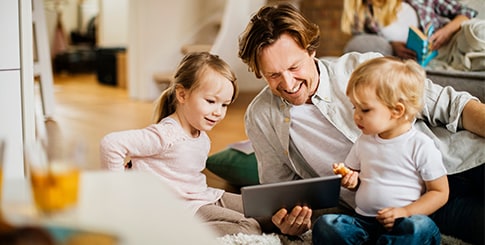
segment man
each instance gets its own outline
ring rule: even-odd
[[[268,85],[256,96],[247,109],[245,120],[247,134],[253,145],[257,157],[260,183],[269,183],[329,175],[333,174],[331,164],[343,161],[360,132],[353,122],[353,114],[351,102],[346,98],[345,91],[349,76],[356,66],[366,60],[381,56],[376,53],[351,53],[343,56],[332,62],[315,59],[316,51],[319,44],[319,28],[308,20],[291,5],[263,6],[252,18],[239,40],[239,56],[255,74],[257,78],[264,78]],[[449,87],[443,88],[427,80],[425,106],[416,124],[417,128],[433,138],[443,155],[449,175],[451,195],[447,204],[431,216],[440,228],[441,232],[452,235],[464,240],[478,243],[483,242],[484,214],[483,209],[484,191],[483,182],[485,155],[485,126],[485,105],[466,92],[458,92]],[[272,218],[272,222],[284,234],[299,235],[311,228],[312,210],[307,207],[297,206],[291,210],[281,209]],[[343,207],[354,206],[353,193],[342,190]]]

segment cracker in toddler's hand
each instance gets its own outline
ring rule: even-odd
[[[333,172],[336,174],[338,174],[342,175],[342,177],[346,175],[350,172],[350,169],[346,167],[345,167],[344,163],[338,163],[336,167],[333,168]]]

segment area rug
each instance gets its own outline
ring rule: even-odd
[[[308,245],[312,244],[311,237],[311,231],[308,231],[297,239],[291,238],[291,239],[287,236],[282,235],[273,233],[269,234],[257,235],[250,235],[241,233],[233,235],[228,235],[221,237],[217,238],[220,244],[227,245]]]
[[[217,238],[218,242],[223,245],[312,245],[311,236],[311,231],[309,231],[304,234],[298,239],[291,239],[287,236],[271,233],[273,234],[253,235],[241,234],[241,233],[233,235],[228,235],[221,237]],[[471,245],[458,239],[448,236],[442,235],[442,245]]]

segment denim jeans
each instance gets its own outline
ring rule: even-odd
[[[313,244],[317,245],[322,244],[391,244],[403,244],[410,245],[414,244],[427,245],[435,244],[439,245],[441,241],[441,235],[439,230],[435,223],[427,216],[423,215],[415,215],[405,218],[396,219],[392,230],[388,231],[377,221],[375,217],[367,217],[359,215],[352,216],[341,214],[327,214],[321,216],[314,225],[312,233]]]

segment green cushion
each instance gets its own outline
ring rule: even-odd
[[[240,151],[231,148],[227,148],[208,157],[206,164],[206,168],[212,172],[225,180],[229,183],[236,186],[243,186],[259,184],[259,181],[257,167],[257,161],[254,153],[246,154]]]

